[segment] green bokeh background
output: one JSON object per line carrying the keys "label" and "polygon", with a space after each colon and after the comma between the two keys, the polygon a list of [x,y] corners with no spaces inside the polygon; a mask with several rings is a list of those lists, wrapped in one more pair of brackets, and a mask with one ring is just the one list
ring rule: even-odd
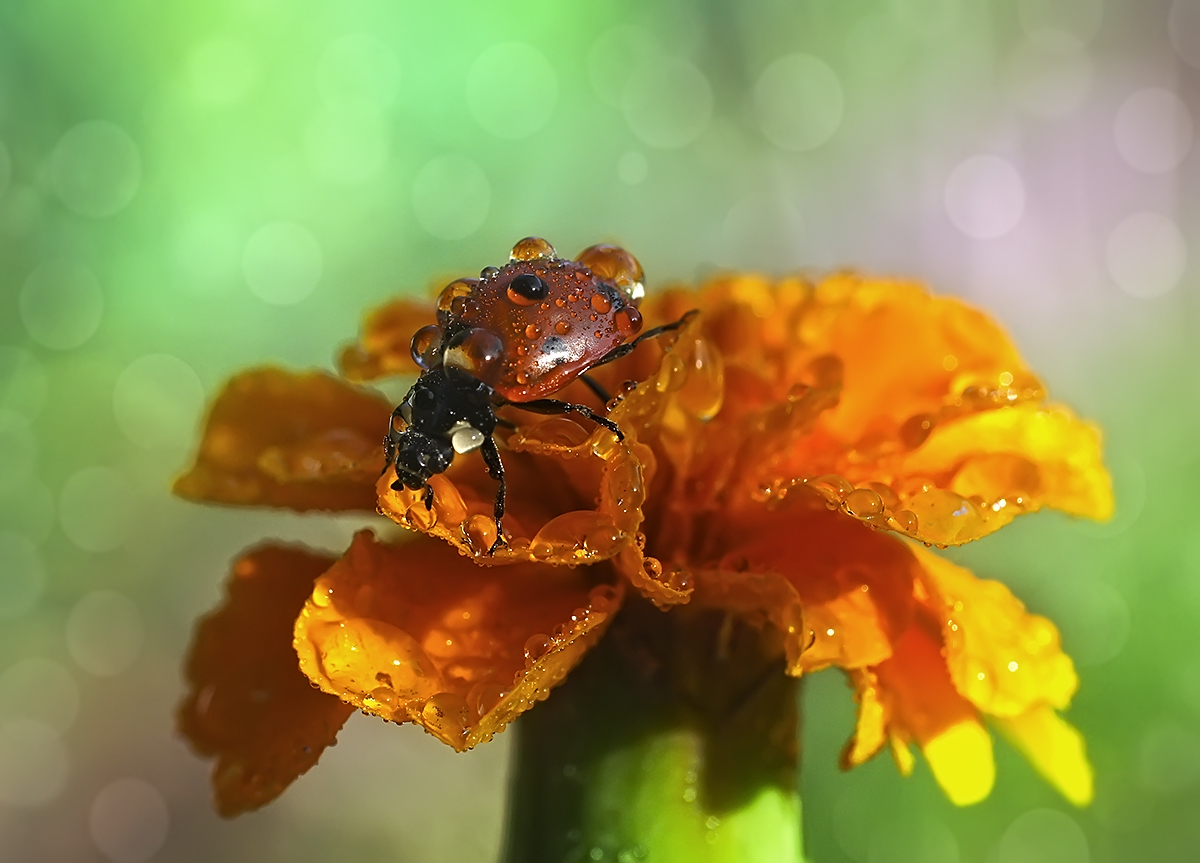
{"label": "green bokeh background", "polygon": [[502,261],[516,238],[541,233],[568,254],[599,240],[621,241],[641,258],[652,286],[732,267],[778,272],[846,266],[914,276],[994,311],[1053,393],[1104,427],[1118,498],[1117,518],[1100,527],[1042,513],[952,556],[1010,584],[1031,608],[1058,621],[1083,682],[1069,718],[1085,731],[1098,776],[1095,805],[1073,810],[1002,743],[992,798],[963,811],[944,800],[924,765],[902,780],[886,757],[842,775],[835,758],[853,723],[850,692],[834,672],[807,683],[804,784],[806,847],[816,863],[1194,860],[1200,852],[1200,540],[1196,530],[1200,381],[1197,349],[1200,203],[1200,0],[863,0],[560,3],[279,0],[7,2],[0,6],[0,860],[26,861],[387,860],[492,861],[498,847],[508,740],[459,756],[416,730],[355,718],[321,764],[266,810],[225,823],[211,812],[206,770],[171,730],[183,656],[193,619],[215,604],[231,556],[265,534],[340,550],[356,522],[198,507],[170,498],[166,489],[191,447],[204,400],[236,369],[263,362],[326,367],[370,305]]}

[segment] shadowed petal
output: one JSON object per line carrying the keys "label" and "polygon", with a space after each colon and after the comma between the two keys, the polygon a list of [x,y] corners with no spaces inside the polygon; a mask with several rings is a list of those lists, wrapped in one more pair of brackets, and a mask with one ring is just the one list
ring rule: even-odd
{"label": "shadowed petal", "polygon": [[421,537],[395,545],[380,544],[369,531],[359,532],[345,556],[319,579],[295,626],[295,644],[302,668],[315,684],[366,711],[397,722],[414,721],[460,752],[489,739],[558,684],[600,634],[621,603],[622,589],[591,581],[611,570],[571,569],[520,563],[504,568],[479,567],[441,541]]}
{"label": "shadowed petal", "polygon": [[[991,739],[975,707],[958,693],[951,680],[941,653],[941,643],[918,621],[897,641],[891,658],[873,669],[873,675],[864,675],[859,679],[878,689],[874,696],[882,707],[889,735],[901,742],[916,741],[929,764],[935,778],[951,801],[958,805],[968,805],[984,799],[993,787],[995,771]],[[871,699],[860,697],[860,714]],[[847,752],[858,749],[852,741]]]}
{"label": "shadowed petal", "polygon": [[343,348],[339,360],[339,367],[343,376],[352,381],[368,381],[391,375],[417,375],[420,370],[411,357],[410,346],[413,335],[422,327],[435,323],[435,312],[432,304],[405,299],[398,299],[371,311],[366,318],[358,341]]}
{"label": "shadowed petal", "polygon": [[177,714],[180,731],[200,754],[216,757],[212,778],[218,811],[227,818],[257,808],[273,800],[296,778],[311,768],[353,711],[353,707],[313,688],[300,669],[292,645],[292,627],[317,577],[333,563],[333,559],[301,548],[269,546],[251,551],[234,565],[223,604],[200,621],[193,639],[186,668],[189,691]]}
{"label": "shadowed petal", "polygon": [[231,504],[285,507],[297,510],[375,510],[374,484],[383,466],[382,440],[387,431],[392,406],[382,397],[320,372],[296,373],[270,368],[246,371],[231,379],[210,408],[195,465],[175,482],[174,492],[189,499]]}

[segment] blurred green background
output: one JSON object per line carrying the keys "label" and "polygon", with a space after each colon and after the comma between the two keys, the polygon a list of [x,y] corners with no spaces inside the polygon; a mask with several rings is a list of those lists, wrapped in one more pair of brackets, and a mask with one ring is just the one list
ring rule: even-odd
{"label": "blurred green background", "polygon": [[846,266],[916,277],[992,310],[1007,326],[1054,395],[1104,426],[1120,510],[1101,527],[1043,513],[955,554],[1058,622],[1083,679],[1070,719],[1084,729],[1099,776],[1095,805],[1074,811],[1001,742],[997,788],[986,803],[960,811],[944,800],[924,766],[904,781],[886,757],[842,775],[835,758],[853,723],[851,694],[835,672],[807,684],[804,785],[807,849],[816,862],[1014,863],[1196,860],[1200,850],[1200,546],[1195,489],[1200,485],[1200,266],[1200,0],[729,0],[586,3],[344,0],[8,1],[0,5],[0,861],[296,860],[492,861],[498,845],[508,740],[460,756],[418,731],[356,717],[320,765],[265,811],[223,823],[210,809],[207,769],[172,733],[183,656],[193,620],[216,603],[231,556],[264,535],[342,549],[355,521],[205,508],[172,499],[166,490],[191,448],[205,399],[236,369],[267,361],[324,368],[373,303],[502,261],[516,238],[541,233],[568,254],[599,240],[621,241],[641,258],[652,285],[734,267],[778,272]]}

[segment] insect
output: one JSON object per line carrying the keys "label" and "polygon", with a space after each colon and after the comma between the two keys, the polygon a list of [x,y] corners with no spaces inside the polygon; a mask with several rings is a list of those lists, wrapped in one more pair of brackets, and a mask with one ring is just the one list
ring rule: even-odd
{"label": "insect", "polygon": [[432,509],[434,493],[428,479],[449,469],[455,455],[479,450],[490,476],[499,482],[494,502],[497,537],[489,554],[505,541],[501,522],[505,509],[504,466],[493,435],[498,425],[512,426],[495,413],[504,405],[539,414],[575,413],[624,438],[618,425],[585,405],[548,398],[579,378],[606,404],[610,397],[586,372],[627,355],[642,342],[683,326],[696,312],[690,312],[677,321],[642,332],[642,317],[636,306],[644,294],[642,268],[634,256],[620,247],[602,244],[588,247],[573,260],[559,258],[550,243],[532,236],[517,243],[503,268],[486,267],[477,279],[458,279],[445,287],[437,303],[437,323],[419,329],[411,340],[411,352],[422,373],[393,414],[385,441],[385,470],[395,465],[394,489],[422,490],[425,509]]}

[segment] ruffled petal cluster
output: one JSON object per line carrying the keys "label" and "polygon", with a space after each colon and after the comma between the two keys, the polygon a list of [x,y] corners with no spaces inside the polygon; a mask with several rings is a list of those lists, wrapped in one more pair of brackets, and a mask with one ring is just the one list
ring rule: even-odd
{"label": "ruffled petal cluster", "polygon": [[[904,773],[912,769],[914,744],[952,801],[965,805],[986,796],[995,778],[989,724],[1009,738],[1068,799],[1081,804],[1091,797],[1091,774],[1080,735],[1060,717],[1078,682],[1052,623],[1027,611],[1003,585],[978,579],[927,549],[975,540],[1044,505],[1095,519],[1109,516],[1113,501],[1096,429],[1052,403],[1002,331],[980,312],[911,284],[840,274],[818,283],[743,276],[716,279],[697,291],[670,290],[642,304],[648,326],[677,320],[691,308],[701,313],[677,332],[593,373],[615,398],[606,408],[625,439],[575,418],[534,416],[510,405],[500,414],[514,429],[497,431],[509,484],[504,543],[495,550],[494,484],[477,453],[460,456],[446,473],[432,477],[434,504],[427,510],[419,492],[394,488],[378,448],[392,407],[364,385],[387,375],[414,374],[407,339],[433,312],[410,302],[396,302],[369,316],[361,341],[342,352],[342,377],[263,370],[236,377],[213,407],[196,465],[177,485],[186,496],[223,502],[309,509],[371,509],[426,537],[385,542],[364,531],[343,558],[309,581],[304,607],[291,610],[298,667],[324,694],[387,720],[416,722],[457,750],[485,742],[562,680],[604,630],[630,588],[665,610],[687,602],[721,608],[778,631],[791,675],[841,667],[856,690],[858,720],[841,762],[853,767],[887,747]],[[577,381],[559,397],[584,403],[595,398]],[[195,656],[211,636],[200,631]]]}

